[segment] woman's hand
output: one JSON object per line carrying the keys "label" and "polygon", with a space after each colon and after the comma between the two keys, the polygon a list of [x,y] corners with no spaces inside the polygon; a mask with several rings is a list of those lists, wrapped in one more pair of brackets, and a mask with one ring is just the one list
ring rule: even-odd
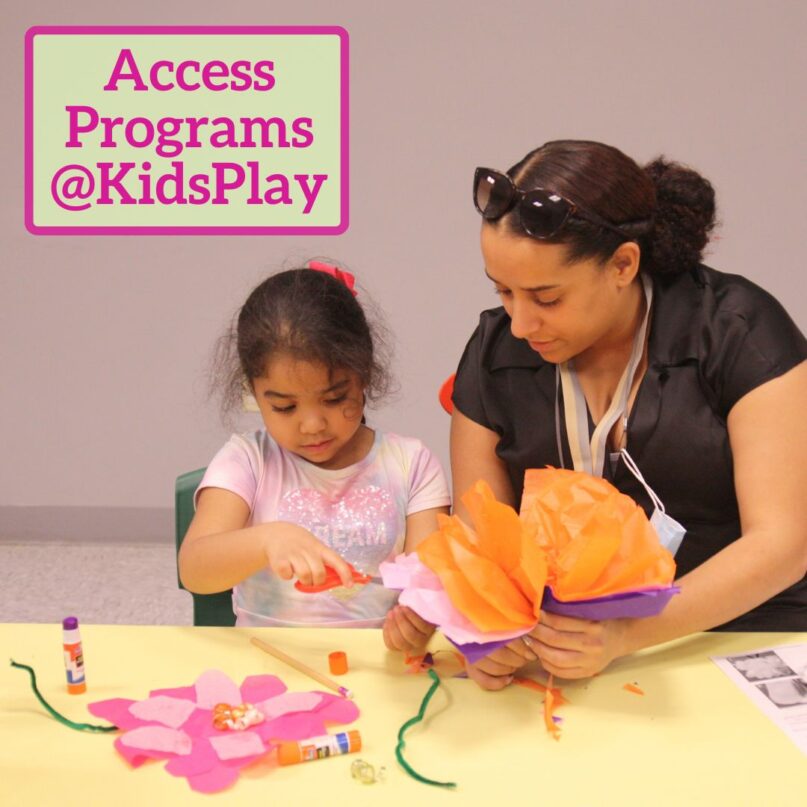
{"label": "woman's hand", "polygon": [[630,619],[618,619],[595,621],[575,618],[542,612],[540,622],[529,634],[529,643],[547,672],[562,678],[573,679],[589,677],[600,672],[613,660],[625,654],[623,642]]}
{"label": "woman's hand", "polygon": [[326,566],[333,568],[339,576],[343,584],[348,587],[353,586],[353,578],[349,565],[333,550],[322,543],[309,531],[295,524],[286,522],[272,522],[263,537],[263,544],[269,567],[279,577],[286,580],[296,578],[306,585],[317,585],[325,581]]}
{"label": "woman's hand", "polygon": [[435,626],[424,620],[411,609],[405,606],[397,605],[387,614],[383,628],[383,637],[387,649],[406,652],[423,649],[434,632]]}
{"label": "woman's hand", "polygon": [[478,684],[481,688],[489,690],[499,690],[509,685],[512,681],[516,671],[538,657],[534,651],[534,642],[529,635],[516,639],[486,656],[473,664],[466,662],[466,669],[468,676]]}

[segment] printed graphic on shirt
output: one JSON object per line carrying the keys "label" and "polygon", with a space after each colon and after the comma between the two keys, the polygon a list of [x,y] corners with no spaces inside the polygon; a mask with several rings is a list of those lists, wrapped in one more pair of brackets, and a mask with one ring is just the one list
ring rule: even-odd
{"label": "printed graphic on shirt", "polygon": [[[401,528],[397,509],[389,492],[377,486],[369,485],[351,490],[342,498],[332,501],[315,489],[296,489],[283,494],[278,509],[279,520],[293,522],[307,529],[326,545],[335,550],[358,570],[366,573],[377,574],[378,564],[389,557]],[[359,594],[361,587],[341,588],[331,590],[330,595],[338,599],[348,599]]]}

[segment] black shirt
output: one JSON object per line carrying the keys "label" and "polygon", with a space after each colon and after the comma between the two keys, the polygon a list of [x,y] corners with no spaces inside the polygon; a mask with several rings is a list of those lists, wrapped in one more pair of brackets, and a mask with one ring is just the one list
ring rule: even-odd
{"label": "black shirt", "polygon": [[[654,297],[648,349],[648,365],[629,416],[627,434],[628,450],[651,488],[657,493],[668,513],[688,530],[676,557],[678,576],[685,574],[741,536],[740,519],[733,479],[733,463],[726,422],[731,407],[750,390],[788,371],[807,358],[807,341],[780,304],[770,295],[746,279],[701,266],[668,279],[654,278]],[[500,435],[496,453],[505,462],[519,509],[525,470],[547,466],[574,468],[561,414],[563,463],[559,460],[555,427],[556,365],[546,362],[523,340],[512,337],[509,318],[503,308],[484,311],[459,364],[453,394],[454,404],[464,415]],[[807,630],[807,577],[757,608],[720,628],[726,630]],[[604,474],[620,491],[632,497],[650,517],[654,508],[645,490],[620,460],[613,472],[606,461]]]}

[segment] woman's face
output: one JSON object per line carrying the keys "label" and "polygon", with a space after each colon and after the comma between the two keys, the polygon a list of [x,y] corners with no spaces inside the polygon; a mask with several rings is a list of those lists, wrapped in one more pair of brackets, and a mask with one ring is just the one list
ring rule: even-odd
{"label": "woman's face", "polygon": [[[511,319],[511,331],[516,338],[523,339],[548,362],[559,363],[583,354],[593,347],[604,348],[622,341],[629,318],[629,296],[625,293],[635,277],[638,269],[638,249],[632,244],[623,244],[605,264],[592,259],[566,264],[566,246],[546,243],[528,237],[512,236],[486,223],[482,227],[481,244],[486,273],[492,281],[503,306]],[[632,270],[626,263],[625,256],[629,264],[635,257],[635,266]]]}

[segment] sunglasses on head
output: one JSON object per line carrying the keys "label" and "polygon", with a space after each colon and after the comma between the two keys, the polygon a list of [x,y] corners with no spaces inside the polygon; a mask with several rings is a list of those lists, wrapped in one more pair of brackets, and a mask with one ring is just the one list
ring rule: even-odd
{"label": "sunglasses on head", "polygon": [[526,191],[518,188],[508,175],[489,168],[478,167],[475,172],[473,193],[475,207],[487,221],[496,221],[517,205],[521,225],[527,234],[537,239],[550,239],[560,232],[570,217],[582,219],[610,230],[626,240],[632,241],[636,239],[611,223],[550,190],[539,188]]}

